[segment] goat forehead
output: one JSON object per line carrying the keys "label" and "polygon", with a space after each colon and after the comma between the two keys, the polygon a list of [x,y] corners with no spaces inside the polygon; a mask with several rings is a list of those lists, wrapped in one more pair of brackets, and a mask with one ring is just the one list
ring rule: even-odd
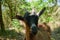
{"label": "goat forehead", "polygon": [[31,16],[27,16],[26,19],[27,20],[38,20],[38,16],[34,15],[29,15]]}
{"label": "goat forehead", "polygon": [[32,16],[27,16],[25,19],[28,24],[36,23],[37,25],[38,20],[38,16],[34,15],[30,15]]}
{"label": "goat forehead", "polygon": [[23,17],[27,19],[28,18],[38,18],[38,16],[36,15],[27,15],[26,17],[26,15]]}
{"label": "goat forehead", "polygon": [[33,16],[29,16],[26,20],[28,23],[32,24],[33,23],[37,23],[38,21],[38,16],[32,15]]}
{"label": "goat forehead", "polygon": [[30,18],[38,18],[38,16],[36,15],[29,15]]}

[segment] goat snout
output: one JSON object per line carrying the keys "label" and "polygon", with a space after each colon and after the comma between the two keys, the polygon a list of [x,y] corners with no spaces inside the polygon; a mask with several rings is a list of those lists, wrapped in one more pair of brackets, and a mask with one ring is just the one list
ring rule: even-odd
{"label": "goat snout", "polygon": [[32,35],[36,35],[38,31],[38,29],[36,25],[34,24],[32,24],[31,29],[31,33]]}

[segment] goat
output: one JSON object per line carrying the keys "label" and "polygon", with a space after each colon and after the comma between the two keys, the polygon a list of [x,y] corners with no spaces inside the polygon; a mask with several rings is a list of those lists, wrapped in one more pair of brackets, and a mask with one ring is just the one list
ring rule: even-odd
{"label": "goat", "polygon": [[[34,10],[31,15],[30,11],[29,13],[27,10],[24,16],[22,16],[16,15],[16,18],[25,22],[26,28],[26,35],[25,40],[52,40],[50,38],[50,34],[47,33],[49,32],[48,29],[49,31],[48,27],[44,28],[43,26],[39,25],[38,24],[39,16],[41,16],[45,10],[46,8],[45,7],[39,12],[38,16],[35,12]],[[46,28],[47,28],[47,29],[46,30]]]}

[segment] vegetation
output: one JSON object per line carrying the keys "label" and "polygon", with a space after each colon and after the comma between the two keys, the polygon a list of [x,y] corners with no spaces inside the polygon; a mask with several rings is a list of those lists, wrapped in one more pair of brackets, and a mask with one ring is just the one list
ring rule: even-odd
{"label": "vegetation", "polygon": [[[26,10],[31,11],[32,10],[32,8],[35,8],[36,9],[36,12],[39,12],[44,7],[46,7],[46,10],[43,15],[40,17],[40,19],[39,19],[39,23],[46,22],[47,24],[50,25],[52,32],[51,34],[53,35],[51,36],[52,40],[59,40],[60,39],[60,32],[59,29],[60,29],[60,18],[59,17],[60,17],[60,5],[56,3],[58,3],[58,0],[37,0],[35,1],[35,0],[32,1],[28,1],[28,0],[0,0],[0,30],[5,31],[5,32],[2,33],[2,32],[0,33],[0,38],[3,38],[4,39],[4,38],[7,38],[7,40],[11,38],[8,38],[8,36],[11,37],[13,40],[16,39],[16,40],[19,40],[18,37],[16,37],[17,36],[19,35],[19,36],[23,36],[24,35],[24,33],[23,34],[21,32],[22,32],[22,30],[24,30],[24,28],[23,25],[21,25],[21,23],[23,24],[24,23],[19,21],[19,20],[16,19],[13,19],[18,14],[18,15],[22,15],[23,16],[24,15]],[[14,38],[14,35],[15,35],[16,38]],[[7,30],[9,30],[7,31]],[[13,30],[15,30],[13,31]],[[4,33],[6,33],[4,34]],[[11,30],[11,31],[10,31]],[[20,34],[21,33],[21,34]],[[14,35],[13,34],[14,34]],[[22,34],[22,35],[21,35]],[[6,35],[7,35],[7,36]],[[6,37],[5,36],[6,36]],[[23,38],[23,37],[22,38]]]}

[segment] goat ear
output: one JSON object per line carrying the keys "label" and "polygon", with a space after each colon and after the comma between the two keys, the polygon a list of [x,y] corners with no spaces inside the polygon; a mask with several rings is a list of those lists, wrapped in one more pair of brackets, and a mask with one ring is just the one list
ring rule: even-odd
{"label": "goat ear", "polygon": [[46,9],[45,7],[36,15],[41,16]]}
{"label": "goat ear", "polygon": [[24,21],[24,17],[17,15],[15,17],[16,19]]}

